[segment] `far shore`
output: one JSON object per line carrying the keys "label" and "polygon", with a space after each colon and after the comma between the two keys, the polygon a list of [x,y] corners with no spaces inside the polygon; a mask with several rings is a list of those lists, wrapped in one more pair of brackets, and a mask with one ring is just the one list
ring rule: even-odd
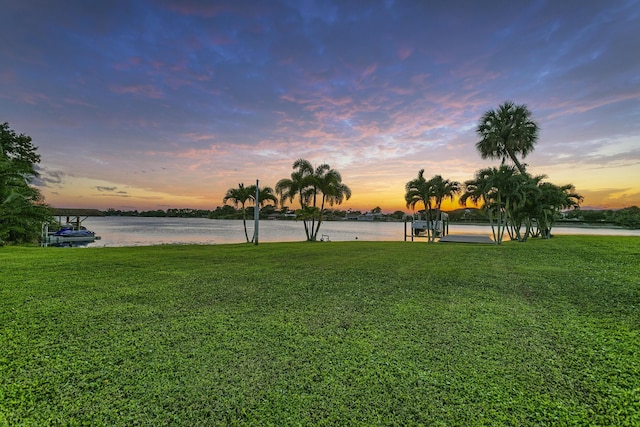
{"label": "far shore", "polygon": [[[565,227],[570,228],[601,229],[614,229],[623,230],[627,229],[627,228],[611,223],[604,223],[600,224],[596,223],[588,223],[576,221],[577,222],[567,221],[563,221],[557,222],[553,225],[553,228],[560,228]],[[490,226],[490,222],[466,221],[451,221],[448,225],[465,226],[467,225],[472,226]]]}

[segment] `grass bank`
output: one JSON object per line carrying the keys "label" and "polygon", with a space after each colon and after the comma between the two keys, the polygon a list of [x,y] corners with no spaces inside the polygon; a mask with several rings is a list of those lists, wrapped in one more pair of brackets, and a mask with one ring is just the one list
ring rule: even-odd
{"label": "grass bank", "polygon": [[640,239],[633,237],[596,237],[560,236],[548,241],[510,242],[501,246],[391,242],[302,243],[79,249],[1,247],[0,251],[0,425],[397,425],[640,425]]}

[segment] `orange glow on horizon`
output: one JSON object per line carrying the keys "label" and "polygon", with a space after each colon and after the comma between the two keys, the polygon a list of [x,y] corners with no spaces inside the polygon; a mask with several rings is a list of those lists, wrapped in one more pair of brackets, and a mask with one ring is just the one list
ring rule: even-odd
{"label": "orange glow on horizon", "polygon": [[[194,191],[191,195],[177,196],[168,193],[136,191],[130,189],[130,194],[122,195],[100,193],[92,189],[95,185],[90,186],[78,186],[63,194],[43,190],[45,201],[48,205],[58,208],[90,208],[104,210],[111,208],[118,210],[135,210],[142,211],[162,209],[193,209],[214,210],[218,207],[223,205],[222,200],[223,194],[210,194],[203,196]],[[352,189],[354,195],[350,200],[344,201],[342,205],[324,206],[328,209],[368,212],[377,207],[381,208],[384,213],[392,213],[396,211],[411,213],[412,209],[406,206],[403,192],[373,192],[363,194],[356,189]],[[587,191],[583,192],[577,191],[585,196],[581,206],[585,209],[618,209],[638,205],[636,193],[631,192],[615,198],[609,192]],[[459,209],[480,207],[469,201],[466,206],[459,205],[459,197],[452,200],[447,199],[442,202],[442,211],[453,211]],[[296,200],[284,204],[290,209],[294,210],[298,208],[298,204]],[[423,205],[419,204],[415,210],[423,210]]]}

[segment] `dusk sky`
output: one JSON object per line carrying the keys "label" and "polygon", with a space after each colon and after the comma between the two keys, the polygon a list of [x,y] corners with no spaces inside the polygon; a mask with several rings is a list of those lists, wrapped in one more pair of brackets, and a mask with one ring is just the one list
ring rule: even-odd
{"label": "dusk sky", "polygon": [[527,105],[541,129],[538,144],[525,161],[531,174],[545,174],[554,185],[573,184],[584,197],[583,207],[612,208],[640,205],[640,0],[438,1],[293,0],[283,1],[62,1],[0,0],[3,21],[0,27],[0,119],[18,133],[30,134],[42,158],[38,185],[50,206],[124,209],[213,208],[220,205],[226,190],[241,183],[274,186],[279,179],[290,177],[294,160],[304,158],[315,164],[327,163],[339,171],[354,195],[339,208],[368,211],[379,205],[385,212],[405,210],[404,187],[424,167],[427,179],[437,174],[454,181],[470,180],[478,169],[499,164],[499,160],[482,160],[475,148],[478,119],[507,100]]}

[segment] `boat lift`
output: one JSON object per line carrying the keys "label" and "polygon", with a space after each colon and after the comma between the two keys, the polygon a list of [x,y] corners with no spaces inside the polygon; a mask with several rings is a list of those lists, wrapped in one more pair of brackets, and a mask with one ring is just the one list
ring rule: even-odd
{"label": "boat lift", "polygon": [[[428,221],[428,220],[420,218],[420,214],[415,214],[409,217],[405,217],[404,226],[404,241],[406,241],[409,236],[413,242],[415,238],[429,238],[430,234],[435,238],[440,238],[449,234],[449,215],[445,212],[441,212],[440,219]],[[410,224],[410,232],[408,235],[407,225]]]}
{"label": "boat lift", "polygon": [[[81,223],[90,216],[103,216],[101,211],[94,209],[54,209],[54,216],[58,217],[58,230],[50,231],[48,222],[42,224],[40,243],[42,247],[46,247],[50,245],[57,246],[65,246],[84,245],[102,239],[93,232],[88,231]],[[64,229],[69,230],[69,233],[58,233]],[[66,221],[62,220],[66,217]]]}

